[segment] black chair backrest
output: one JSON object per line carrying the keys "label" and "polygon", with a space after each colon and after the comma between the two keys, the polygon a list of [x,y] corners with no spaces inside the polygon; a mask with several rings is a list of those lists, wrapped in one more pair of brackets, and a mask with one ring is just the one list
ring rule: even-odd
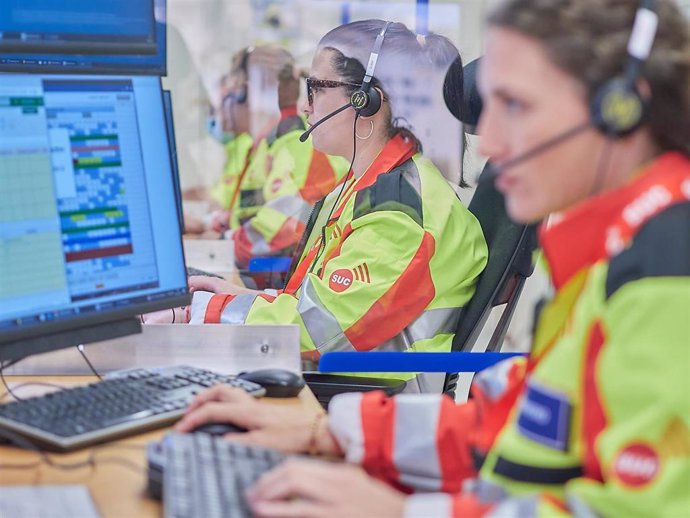
{"label": "black chair backrest", "polygon": [[[492,181],[479,182],[468,208],[479,221],[487,243],[489,253],[487,265],[478,280],[475,293],[461,314],[453,342],[452,351],[471,351],[477,340],[492,309],[501,304],[507,305],[487,349],[493,351],[499,350],[525,280],[533,272],[532,254],[536,246],[536,227],[532,225],[522,225],[512,222],[506,212],[503,195],[496,190]],[[458,375],[450,372],[446,377],[443,391],[448,394],[454,396]]]}

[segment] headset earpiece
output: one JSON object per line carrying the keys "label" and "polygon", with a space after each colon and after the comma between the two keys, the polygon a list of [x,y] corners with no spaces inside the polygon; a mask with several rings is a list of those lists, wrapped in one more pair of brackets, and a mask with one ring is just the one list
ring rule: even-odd
{"label": "headset earpiece", "polygon": [[245,104],[247,101],[248,92],[247,85],[244,85],[235,95],[234,99],[237,104]]}
{"label": "headset earpiece", "polygon": [[370,117],[376,114],[380,110],[382,102],[381,92],[376,88],[371,88],[367,93],[362,89],[358,89],[351,95],[350,102],[353,107],[361,117]]}
{"label": "headset earpiece", "polygon": [[656,4],[655,0],[640,0],[627,46],[628,58],[624,74],[608,81],[599,88],[592,99],[590,106],[591,119],[594,126],[611,138],[620,138],[633,132],[641,126],[647,114],[649,101],[641,95],[637,87],[643,64],[649,57],[654,41],[658,24],[658,17],[655,10]]}
{"label": "headset earpiece", "polygon": [[634,83],[631,87],[623,76],[606,82],[598,89],[591,103],[591,116],[593,124],[603,133],[613,138],[621,138],[637,130],[644,122],[647,111],[647,101],[642,97]]}

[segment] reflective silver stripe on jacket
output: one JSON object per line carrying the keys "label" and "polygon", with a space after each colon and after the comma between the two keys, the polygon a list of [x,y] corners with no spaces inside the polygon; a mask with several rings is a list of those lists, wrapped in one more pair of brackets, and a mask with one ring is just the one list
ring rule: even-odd
{"label": "reflective silver stripe on jacket", "polygon": [[574,518],[602,518],[602,515],[593,511],[591,507],[579,497],[566,491],[566,502]]}
{"label": "reflective silver stripe on jacket", "polygon": [[287,217],[296,219],[305,224],[307,223],[308,218],[311,207],[306,201],[296,196],[288,196],[286,195],[272,200],[264,205],[282,214]]}
{"label": "reflective silver stripe on jacket", "polygon": [[266,255],[271,252],[269,244],[262,235],[251,226],[251,220],[243,224],[244,233],[251,244],[252,255]]}
{"label": "reflective silver stripe on jacket", "polygon": [[522,497],[518,497],[510,498],[495,507],[488,513],[487,518],[504,518],[508,517],[531,518],[536,518],[537,514],[538,500],[538,496],[524,496]]}
{"label": "reflective silver stripe on jacket", "polygon": [[443,479],[436,442],[432,441],[415,440],[415,438],[423,438],[434,437],[438,426],[442,399],[437,395],[407,395],[396,398],[396,404],[393,446],[393,461],[400,475],[399,479],[402,484],[423,491],[441,491]]}
{"label": "reflective silver stripe on jacket", "polygon": [[515,360],[508,359],[501,362],[476,374],[474,381],[484,393],[492,400],[496,400],[502,396],[506,390],[508,385],[508,375]]}
{"label": "reflective silver stripe on jacket", "polygon": [[244,324],[248,313],[257,295],[249,294],[242,294],[235,297],[231,302],[226,305],[221,314],[220,324]]}
{"label": "reflective silver stripe on jacket", "polygon": [[479,478],[474,478],[463,481],[462,492],[467,493],[473,493],[481,503],[490,504],[497,503],[508,498],[508,494],[503,487],[491,481]]}
{"label": "reflective silver stripe on jacket", "polygon": [[297,310],[301,317],[305,327],[315,347],[321,352],[332,351],[341,351],[352,352],[356,350],[344,333],[339,323],[333,314],[320,301],[309,276],[304,280],[297,305]]}
{"label": "reflective silver stripe on jacket", "polygon": [[210,300],[215,294],[211,292],[201,291],[197,291],[193,293],[190,314],[190,324],[203,324],[205,320],[206,309]]}
{"label": "reflective silver stripe on jacket", "polygon": [[460,314],[461,308],[438,308],[436,309],[426,310],[413,322],[406,328],[409,337],[413,343],[419,340],[432,338],[438,334],[451,333],[455,332]]}

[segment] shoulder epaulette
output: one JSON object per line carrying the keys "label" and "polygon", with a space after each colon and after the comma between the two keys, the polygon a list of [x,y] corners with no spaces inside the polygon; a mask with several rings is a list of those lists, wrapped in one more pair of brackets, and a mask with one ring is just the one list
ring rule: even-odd
{"label": "shoulder epaulette", "polygon": [[405,213],[421,226],[423,222],[423,215],[421,197],[421,184],[418,170],[414,161],[410,159],[399,166],[387,173],[379,175],[375,183],[357,193],[355,201],[353,220],[373,212],[384,211],[397,211]]}

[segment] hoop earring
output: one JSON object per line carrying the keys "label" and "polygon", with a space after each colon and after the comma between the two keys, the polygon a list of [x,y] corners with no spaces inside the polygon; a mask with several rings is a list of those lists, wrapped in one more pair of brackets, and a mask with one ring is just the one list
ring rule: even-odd
{"label": "hoop earring", "polygon": [[357,133],[355,129],[355,136],[360,139],[362,140],[366,140],[370,138],[372,136],[374,129],[374,125],[373,120],[369,120],[370,124],[370,131],[368,135],[363,137],[358,134]]}

